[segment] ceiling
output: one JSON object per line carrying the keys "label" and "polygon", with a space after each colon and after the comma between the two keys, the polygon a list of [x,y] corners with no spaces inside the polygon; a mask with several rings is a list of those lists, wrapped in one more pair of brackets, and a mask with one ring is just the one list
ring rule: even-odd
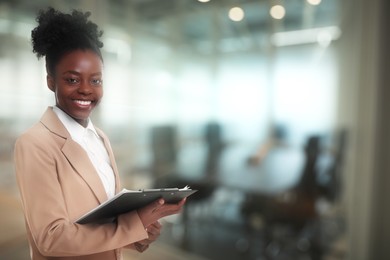
{"label": "ceiling", "polygon": [[[85,10],[91,9],[93,14],[98,13],[94,18],[103,19],[109,24],[131,32],[135,29],[151,36],[206,53],[215,52],[229,52],[251,50],[258,50],[265,47],[273,33],[326,27],[339,25],[339,0],[324,0],[317,6],[310,5],[304,0],[214,0],[204,3],[194,0],[118,0],[96,1],[81,1],[77,0],[59,1],[38,0],[34,1],[20,0],[0,0],[0,11],[13,13],[12,20],[16,17],[34,17],[37,11],[41,8],[52,4],[55,8],[66,9],[72,8]],[[280,20],[272,19],[269,13],[270,7],[276,4],[281,4],[285,7],[286,13],[285,17]],[[242,21],[236,22],[229,19],[228,15],[229,9],[236,6],[241,7],[246,15]]]}
{"label": "ceiling", "polygon": [[[245,39],[250,41],[255,47],[261,45],[264,37],[269,38],[269,35],[275,32],[298,30],[338,25],[339,17],[339,8],[337,0],[323,0],[321,4],[317,6],[310,5],[304,0],[273,1],[265,0],[211,0],[210,2],[204,3],[194,0],[135,0],[131,1],[119,0],[112,1],[111,9],[120,24],[121,17],[127,16],[128,8],[132,10],[131,14],[136,16],[137,23],[143,25],[152,33],[161,37],[179,39],[179,41],[190,44],[206,42],[220,41],[232,39],[241,40]],[[282,3],[286,10],[286,16],[281,20],[272,19],[269,13],[271,5]],[[229,9],[235,6],[239,6],[245,11],[245,18],[239,22],[235,22],[229,19],[228,15]]]}

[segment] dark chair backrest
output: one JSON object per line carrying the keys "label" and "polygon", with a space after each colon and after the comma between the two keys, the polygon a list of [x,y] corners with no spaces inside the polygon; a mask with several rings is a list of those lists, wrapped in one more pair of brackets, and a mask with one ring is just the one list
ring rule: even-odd
{"label": "dark chair backrest", "polygon": [[316,196],[318,192],[319,187],[317,181],[317,170],[316,168],[317,164],[317,160],[321,152],[321,137],[317,135],[313,135],[308,137],[304,150],[305,152],[305,161],[300,180],[297,185],[296,189],[308,195]]}
{"label": "dark chair backrest", "polygon": [[174,126],[168,125],[162,126],[156,126],[151,129],[151,136],[152,158],[152,167],[156,177],[163,175],[167,172],[164,171],[169,171],[175,167],[177,158],[176,130]]}
{"label": "dark chair backrest", "polygon": [[335,143],[334,158],[333,163],[330,167],[327,173],[328,177],[328,182],[324,188],[326,197],[332,201],[336,201],[340,196],[342,189],[343,184],[342,183],[342,169],[344,162],[344,155],[347,143],[347,130],[343,129],[336,132],[335,137]]}
{"label": "dark chair backrest", "polygon": [[206,150],[206,158],[205,162],[204,173],[206,178],[214,178],[218,174],[220,157],[223,150],[224,146],[222,138],[222,129],[221,125],[215,122],[209,122],[205,127],[205,132],[204,134]]}

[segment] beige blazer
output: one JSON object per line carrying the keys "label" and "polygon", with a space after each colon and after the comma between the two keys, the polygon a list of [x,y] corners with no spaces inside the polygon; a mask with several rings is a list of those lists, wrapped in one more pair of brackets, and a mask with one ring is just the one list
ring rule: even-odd
{"label": "beige blazer", "polygon": [[[73,223],[77,218],[106,200],[107,196],[99,177],[87,154],[81,146],[71,139],[70,135],[50,106],[44,114],[39,122],[19,137],[16,142],[14,156],[16,174],[21,196],[26,223],[27,232],[31,250],[32,259],[36,260],[47,259],[87,259],[100,260],[121,259],[121,248],[126,247],[132,248],[133,243],[148,237],[136,210],[119,216],[117,223],[80,225]],[[116,191],[120,190],[119,176],[113,153],[108,139],[102,131],[97,129],[98,133],[102,138],[110,157],[116,180]]]}

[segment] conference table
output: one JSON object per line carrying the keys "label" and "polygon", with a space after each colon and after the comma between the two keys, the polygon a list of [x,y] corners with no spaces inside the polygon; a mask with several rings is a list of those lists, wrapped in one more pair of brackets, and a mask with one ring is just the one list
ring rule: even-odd
{"label": "conference table", "polygon": [[267,193],[269,194],[281,192],[293,186],[299,181],[304,165],[305,157],[303,149],[299,147],[275,147],[270,150],[262,162],[257,165],[248,164],[248,159],[251,154],[251,150],[246,145],[235,145],[224,149],[221,155],[217,174],[211,179],[206,176],[203,168],[205,156],[201,149],[182,149],[179,158],[177,171],[181,176],[190,180],[195,180],[203,178],[213,180],[218,187],[237,191],[259,193]]}

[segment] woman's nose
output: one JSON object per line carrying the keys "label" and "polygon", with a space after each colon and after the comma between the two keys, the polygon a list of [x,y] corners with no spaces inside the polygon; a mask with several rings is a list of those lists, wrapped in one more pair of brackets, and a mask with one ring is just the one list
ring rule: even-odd
{"label": "woman's nose", "polygon": [[93,91],[92,86],[88,83],[90,82],[82,81],[78,89],[78,92],[84,94],[84,95],[88,95],[92,93]]}

